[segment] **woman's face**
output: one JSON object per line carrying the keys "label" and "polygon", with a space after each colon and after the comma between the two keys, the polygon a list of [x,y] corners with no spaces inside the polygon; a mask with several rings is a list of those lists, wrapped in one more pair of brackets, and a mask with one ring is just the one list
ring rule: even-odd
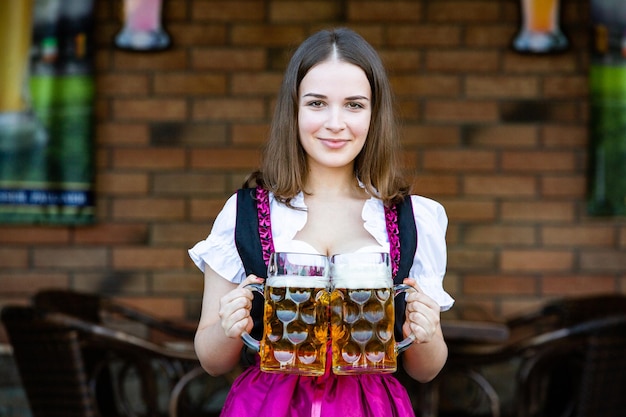
{"label": "woman's face", "polygon": [[332,59],[312,67],[302,80],[299,89],[298,121],[299,139],[307,155],[310,168],[317,166],[333,168],[352,166],[354,160],[364,146],[369,128],[371,116],[371,89],[364,71],[356,65]]}

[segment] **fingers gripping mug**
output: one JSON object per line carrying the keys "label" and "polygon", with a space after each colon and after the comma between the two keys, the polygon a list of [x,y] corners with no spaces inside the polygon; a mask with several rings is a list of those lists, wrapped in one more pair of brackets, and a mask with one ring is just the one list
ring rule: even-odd
{"label": "fingers gripping mug", "polygon": [[378,373],[391,373],[397,371],[397,354],[404,350],[412,343],[413,339],[409,337],[398,343],[395,342],[394,333],[395,310],[394,297],[413,288],[403,284],[394,286],[391,276],[390,259],[388,253],[351,253],[331,256],[331,276],[332,290],[330,304],[331,315],[332,369],[335,374]]}
{"label": "fingers gripping mug", "polygon": [[259,352],[261,358],[260,367],[262,371],[278,373],[292,373],[311,376],[324,375],[328,335],[329,275],[329,265],[328,258],[322,255],[280,252],[271,254],[268,266],[268,276],[264,285],[250,283],[247,287],[264,295],[264,328],[262,341],[257,341],[247,333],[242,334],[243,341],[248,347]]}

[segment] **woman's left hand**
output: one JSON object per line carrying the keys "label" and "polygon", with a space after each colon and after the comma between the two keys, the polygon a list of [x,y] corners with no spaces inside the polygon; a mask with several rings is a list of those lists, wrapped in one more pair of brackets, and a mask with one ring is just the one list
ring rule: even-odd
{"label": "woman's left hand", "polygon": [[403,331],[405,335],[414,337],[414,343],[425,343],[431,341],[437,333],[440,326],[440,307],[437,302],[424,293],[420,288],[415,280],[411,278],[406,278],[403,283],[414,288],[414,291],[410,290],[406,292],[406,318],[403,327]]}

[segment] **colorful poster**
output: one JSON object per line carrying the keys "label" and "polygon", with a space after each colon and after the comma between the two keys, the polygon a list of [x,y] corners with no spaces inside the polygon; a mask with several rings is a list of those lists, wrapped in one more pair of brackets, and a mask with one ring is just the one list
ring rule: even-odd
{"label": "colorful poster", "polygon": [[589,189],[588,212],[592,215],[604,216],[619,215],[626,215],[626,2],[622,0],[591,0],[592,43],[590,74],[590,104]]}
{"label": "colorful poster", "polygon": [[[27,39],[29,48],[11,48],[7,62],[13,62],[11,73],[0,73],[0,177],[0,223],[90,224],[94,219],[93,179],[94,175],[93,114],[94,87],[92,58],[93,0],[20,0],[0,3],[0,20],[0,47],[5,44],[20,45]],[[18,86],[17,98],[7,98],[5,85]],[[18,17],[23,20],[18,25],[11,23]]]}

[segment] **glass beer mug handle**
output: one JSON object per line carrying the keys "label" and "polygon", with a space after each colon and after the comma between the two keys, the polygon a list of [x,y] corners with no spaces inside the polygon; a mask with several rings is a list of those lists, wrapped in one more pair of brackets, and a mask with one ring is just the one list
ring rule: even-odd
{"label": "glass beer mug handle", "polygon": [[[413,342],[415,337],[412,333],[401,341],[397,343],[395,349],[397,354],[401,353],[409,347]],[[414,288],[408,285],[404,284],[399,284],[394,286],[394,297],[400,295],[398,294],[403,294],[411,290],[415,290]]]}
{"label": "glass beer mug handle", "polygon": [[[255,339],[246,331],[244,331],[241,336],[242,339],[245,345],[256,352],[260,352],[260,341]],[[263,284],[248,284],[243,288],[248,288],[253,291],[257,291],[263,295],[264,293],[264,288]]]}

